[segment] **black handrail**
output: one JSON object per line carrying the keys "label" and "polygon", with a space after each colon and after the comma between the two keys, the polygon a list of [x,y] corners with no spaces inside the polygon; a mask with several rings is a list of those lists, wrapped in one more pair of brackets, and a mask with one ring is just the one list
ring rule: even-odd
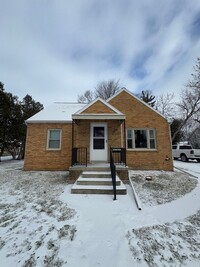
{"label": "black handrail", "polygon": [[72,148],[72,166],[77,165],[85,165],[87,168],[87,148],[85,147],[76,147]]}
{"label": "black handrail", "polygon": [[110,146],[110,165],[111,173],[113,188],[113,192],[114,196],[113,200],[114,200],[118,199],[116,197],[116,167],[114,161],[113,155],[113,151],[111,150],[113,150]]}

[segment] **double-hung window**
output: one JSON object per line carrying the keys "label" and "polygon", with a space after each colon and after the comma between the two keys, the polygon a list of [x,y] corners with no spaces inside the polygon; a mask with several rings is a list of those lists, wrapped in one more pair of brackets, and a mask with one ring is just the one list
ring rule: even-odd
{"label": "double-hung window", "polygon": [[127,148],[130,149],[156,149],[156,144],[155,129],[127,129]]}
{"label": "double-hung window", "polygon": [[61,129],[49,129],[48,132],[47,145],[47,149],[50,150],[60,150],[61,148]]}

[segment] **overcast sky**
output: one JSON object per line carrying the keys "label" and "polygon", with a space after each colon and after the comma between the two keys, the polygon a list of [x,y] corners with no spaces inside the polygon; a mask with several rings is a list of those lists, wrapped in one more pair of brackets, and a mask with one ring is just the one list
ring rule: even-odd
{"label": "overcast sky", "polygon": [[137,93],[149,89],[156,95],[175,91],[177,96],[189,78],[196,60],[200,55],[200,0],[97,0],[0,0],[0,79],[4,84],[6,91],[11,92],[21,99],[28,93],[35,99],[46,105],[56,101],[76,101],[78,95],[84,93],[87,89],[93,90],[97,83],[103,80],[113,79],[120,80],[120,84],[132,92]]}

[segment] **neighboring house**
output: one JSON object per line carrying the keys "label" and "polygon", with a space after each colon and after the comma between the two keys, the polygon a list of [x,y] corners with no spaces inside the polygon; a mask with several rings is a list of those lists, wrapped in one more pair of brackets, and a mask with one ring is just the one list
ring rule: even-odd
{"label": "neighboring house", "polygon": [[24,166],[24,170],[67,170],[73,165],[94,162],[109,162],[109,151],[110,147],[123,148],[126,153],[125,162],[128,167],[139,170],[164,170],[173,171],[170,131],[169,124],[165,118],[155,110],[145,103],[136,97],[123,87],[120,91],[106,101],[99,98],[88,104],[72,103],[56,103],[49,107],[41,111],[26,121],[27,125],[27,133],[26,148]]}

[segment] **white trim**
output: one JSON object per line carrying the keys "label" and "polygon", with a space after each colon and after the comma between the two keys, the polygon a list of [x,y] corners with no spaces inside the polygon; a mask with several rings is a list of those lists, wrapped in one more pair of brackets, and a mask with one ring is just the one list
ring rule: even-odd
{"label": "white trim", "polygon": [[[127,150],[142,151],[157,151],[157,146],[156,133],[156,129],[154,128],[127,128],[126,131],[126,140]],[[135,130],[145,130],[146,132],[147,143],[147,147],[143,148],[136,148],[135,145]],[[155,148],[150,148],[150,140],[153,138],[150,138],[150,130],[153,130],[154,132],[154,139],[153,139],[155,143]],[[130,148],[128,146],[128,140],[132,140],[132,146],[134,147]],[[128,130],[131,130],[132,136],[132,138],[128,138]]]}
{"label": "white trim", "polygon": [[124,87],[122,89],[118,91],[115,95],[112,96],[108,99],[107,100],[108,102],[117,96],[124,91],[130,95],[144,105],[156,113],[162,117],[168,122],[166,117],[162,114],[149,105],[145,102],[143,101],[128,90]]}
{"label": "white trim", "polygon": [[78,115],[74,114],[72,115],[72,119],[76,119],[93,120],[97,119],[110,120],[108,119],[115,120],[123,120],[125,119],[125,115],[111,114],[101,114],[97,113],[99,114],[76,114]]}
{"label": "white trim", "polygon": [[[61,149],[62,132],[62,129],[58,128],[50,128],[52,129],[48,129],[47,132],[47,139],[46,150],[49,151],[60,151]],[[60,138],[59,142],[60,140],[59,144],[59,148],[49,148],[50,135],[50,131],[55,131],[53,130],[60,131]]]}
{"label": "white trim", "polygon": [[118,110],[110,104],[104,100],[99,97],[97,98],[91,102],[75,113],[72,115],[76,115],[79,114],[79,115],[85,110],[94,104],[98,101],[102,102],[102,103],[113,111],[117,114],[120,115],[124,115],[123,113]]}
{"label": "white trim", "polygon": [[44,124],[44,123],[59,124],[63,124],[67,123],[71,124],[72,123],[72,119],[71,121],[67,120],[65,121],[61,120],[63,121],[55,120],[35,120],[31,121],[31,120],[26,121],[28,120],[25,121],[26,125],[29,124],[41,124],[39,123]]}
{"label": "white trim", "polygon": [[[101,123],[95,122],[90,124],[90,161],[107,161],[108,159],[108,128],[107,123]],[[93,128],[96,127],[104,127],[105,129],[104,144],[105,149],[101,150],[95,150],[95,152],[94,153],[93,146]]]}

